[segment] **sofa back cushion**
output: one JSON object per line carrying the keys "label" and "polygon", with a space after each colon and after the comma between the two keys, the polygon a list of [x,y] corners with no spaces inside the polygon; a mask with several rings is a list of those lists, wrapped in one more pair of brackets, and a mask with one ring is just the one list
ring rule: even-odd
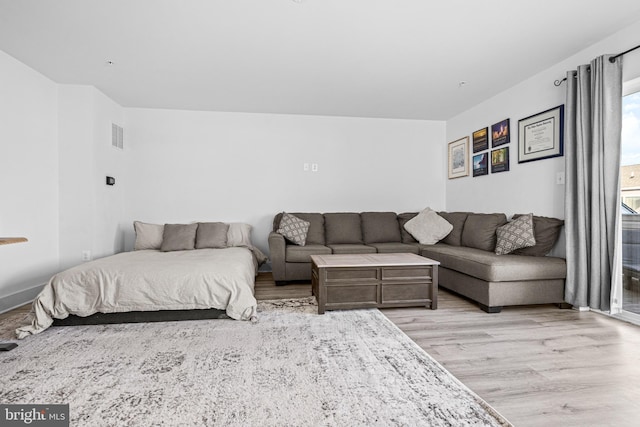
{"label": "sofa back cushion", "polygon": [[374,243],[397,243],[401,242],[401,233],[396,213],[392,212],[365,212],[361,213],[361,219],[363,239],[365,244]]}
{"label": "sofa back cushion", "polygon": [[454,246],[461,246],[461,241],[462,233],[464,226],[466,220],[470,212],[439,212],[438,214],[450,223],[453,227],[452,231],[443,239],[442,238],[441,242]]}
{"label": "sofa back cushion", "polygon": [[[319,213],[290,213],[293,215],[301,219],[310,223],[305,244],[307,245],[312,244],[324,245],[325,243],[324,216]],[[283,213],[279,213],[274,217],[273,226],[273,231],[277,231],[279,227]]]}
{"label": "sofa back cushion", "polygon": [[326,245],[337,244],[363,244],[361,224],[361,218],[359,213],[324,213],[325,237]]}
{"label": "sofa back cushion", "polygon": [[507,223],[506,215],[502,213],[488,214],[470,213],[464,223],[461,238],[461,246],[470,247],[494,252],[496,243],[496,229],[501,226]]}
{"label": "sofa back cushion", "polygon": [[[520,249],[513,252],[512,254],[538,256],[545,256],[551,251],[558,238],[564,222],[563,220],[555,218],[537,216],[533,216],[533,225],[536,244],[534,246]],[[517,218],[522,214],[517,214],[512,217]]]}
{"label": "sofa back cushion", "polygon": [[418,212],[414,212],[410,213],[404,213],[398,214],[398,221],[401,232],[401,238],[402,243],[418,243],[417,241],[404,227],[406,223],[413,218],[418,215]]}

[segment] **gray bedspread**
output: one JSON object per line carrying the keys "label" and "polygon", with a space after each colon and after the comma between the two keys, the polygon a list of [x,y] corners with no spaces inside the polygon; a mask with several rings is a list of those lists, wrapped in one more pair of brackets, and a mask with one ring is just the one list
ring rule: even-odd
{"label": "gray bedspread", "polygon": [[53,276],[33,303],[31,323],[17,329],[16,334],[19,339],[42,332],[52,324],[53,318],[64,319],[69,315],[88,316],[97,312],[108,313],[135,311],[177,310],[214,308],[224,310],[230,318],[241,320],[251,320],[256,314],[256,301],[254,297],[254,288],[256,269],[255,257],[251,249],[244,247],[231,247],[222,249],[205,249],[169,252],[146,250],[121,253],[76,266]]}

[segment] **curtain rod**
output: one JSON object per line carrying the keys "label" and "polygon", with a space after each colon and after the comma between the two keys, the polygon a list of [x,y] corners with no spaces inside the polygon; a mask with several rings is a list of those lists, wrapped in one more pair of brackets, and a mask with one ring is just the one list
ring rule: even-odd
{"label": "curtain rod", "polygon": [[609,58],[610,63],[614,63],[617,58],[633,51],[639,48],[640,48],[640,45],[638,45],[625,51]]}
{"label": "curtain rod", "polygon": [[[638,45],[618,54],[610,57],[609,59],[610,63],[614,63],[618,57],[620,57],[635,50],[640,48],[640,45]],[[556,87],[561,85],[563,82],[567,80],[566,76],[564,79],[554,81],[554,84]]]}

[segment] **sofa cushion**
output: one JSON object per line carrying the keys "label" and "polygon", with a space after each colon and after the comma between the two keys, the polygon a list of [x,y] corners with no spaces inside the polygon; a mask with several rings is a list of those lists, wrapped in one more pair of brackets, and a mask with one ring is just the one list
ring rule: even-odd
{"label": "sofa cushion", "polygon": [[193,250],[195,246],[196,235],[198,224],[194,223],[195,224],[165,224],[164,229],[161,250],[165,252],[170,251]]}
{"label": "sofa cushion", "polygon": [[334,254],[355,254],[376,253],[376,247],[360,244],[332,244],[327,246],[329,246]]}
{"label": "sofa cushion", "polygon": [[363,244],[360,213],[324,213],[325,229],[325,237],[326,245],[337,244]]}
{"label": "sofa cushion", "polygon": [[[514,254],[536,256],[545,256],[551,251],[557,240],[561,231],[564,221],[560,219],[548,217],[537,216],[533,216],[534,233],[536,242],[535,246],[519,249],[513,252]],[[521,214],[517,214],[512,216],[517,219]]]}
{"label": "sofa cushion", "polygon": [[566,263],[564,259],[553,257],[526,257],[515,255],[500,255],[479,249],[464,247],[459,247],[438,243],[439,244],[422,247],[421,255],[441,262],[442,267],[472,276],[485,281],[495,282],[537,280],[558,279],[566,279]]}
{"label": "sofa cushion", "polygon": [[512,252],[518,249],[534,246],[536,243],[534,234],[532,214],[527,214],[514,219],[506,224],[497,228],[496,233],[496,244],[495,253],[498,255],[504,255]]}
{"label": "sofa cushion", "polygon": [[439,212],[438,214],[450,223],[453,227],[452,231],[443,239],[442,238],[441,242],[455,246],[461,246],[461,238],[464,224],[470,212]]}
{"label": "sofa cushion", "polygon": [[489,214],[470,213],[465,221],[461,237],[461,246],[480,249],[492,252],[495,250],[496,238],[496,229],[500,226],[504,225],[507,221],[506,217],[503,213]]}
{"label": "sofa cushion", "polygon": [[223,248],[227,247],[227,242],[229,225],[221,222],[210,222],[206,223],[198,223],[195,246],[196,249],[213,248]]}
{"label": "sofa cushion", "polygon": [[393,242],[388,242],[386,243],[370,243],[369,245],[376,249],[378,253],[410,253],[419,254],[420,248],[419,244],[413,244]]}
{"label": "sofa cushion", "polygon": [[418,215],[418,212],[411,213],[402,213],[398,215],[398,221],[401,232],[401,239],[402,243],[418,243],[416,239],[404,228],[404,225],[411,219]]}
{"label": "sofa cushion", "polygon": [[436,243],[450,233],[453,227],[450,223],[440,216],[434,211],[428,208],[421,212],[415,217],[405,223],[404,227],[414,238],[418,240],[420,244],[427,245]]}
{"label": "sofa cushion", "polygon": [[307,263],[311,262],[310,257],[312,255],[327,255],[332,253],[331,249],[327,247],[322,245],[312,244],[308,244],[304,246],[292,245],[287,245],[285,249],[285,262],[302,263]]}
{"label": "sofa cushion", "polygon": [[361,218],[363,240],[365,244],[376,243],[401,242],[401,234],[396,212],[364,212],[360,214]]}
{"label": "sofa cushion", "polygon": [[310,223],[310,222],[304,220],[289,213],[283,212],[279,226],[276,232],[283,235],[286,238],[293,243],[301,246],[305,246]]}
{"label": "sofa cushion", "polygon": [[[310,223],[309,228],[307,233],[306,244],[311,244],[324,245],[325,243],[324,216],[319,213],[290,213],[293,215],[301,219]],[[274,218],[273,225],[273,231],[277,231],[280,225],[282,213],[278,213]]]}

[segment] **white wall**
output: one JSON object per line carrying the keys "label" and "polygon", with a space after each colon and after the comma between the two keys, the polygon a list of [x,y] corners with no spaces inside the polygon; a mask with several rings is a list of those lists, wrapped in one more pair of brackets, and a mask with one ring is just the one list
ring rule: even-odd
{"label": "white wall", "polygon": [[[124,250],[123,234],[119,229],[119,224],[124,212],[124,186],[121,180],[124,176],[124,152],[111,146],[111,123],[123,124],[123,109],[92,86],[61,85],[59,92],[59,119],[60,209],[60,264],[62,269],[76,265],[82,261],[82,251],[90,251],[95,259]],[[104,179],[107,175],[116,177],[116,186],[107,186]]]}
{"label": "white wall", "polygon": [[[124,128],[124,109],[95,88],[91,88],[93,92],[93,135],[94,167],[93,178],[95,199],[96,201],[93,216],[95,222],[94,237],[92,248],[94,258],[110,255],[124,250],[124,243],[123,230],[119,227],[125,212],[125,190],[127,184],[125,170],[126,166],[125,159],[128,151],[112,147],[112,122]],[[106,186],[106,176],[113,176],[117,183],[113,186]],[[128,130],[124,129],[125,139]]]}
{"label": "white wall", "polygon": [[[364,211],[368,210],[413,211],[429,206],[438,209],[444,208],[444,161],[445,122],[282,115],[139,109],[126,109],[126,142],[128,167],[124,228],[128,228],[128,248],[132,245],[132,220],[160,223],[210,221],[246,222],[254,225],[253,240],[263,250],[267,250],[267,238],[274,214],[281,211]],[[319,172],[303,172],[304,162],[319,164]]]}
{"label": "white wall", "polygon": [[81,254],[83,250],[91,250],[94,230],[93,211],[95,200],[92,177],[94,166],[92,141],[92,89],[87,86],[61,85],[59,91],[59,150],[60,216],[59,222],[60,232],[59,244],[60,252],[60,269],[68,268],[81,262]]}
{"label": "white wall", "polygon": [[[0,237],[21,236],[30,239],[27,243],[0,246],[0,298],[22,292],[29,293],[30,289],[43,283],[58,267],[58,152],[57,129],[57,85],[40,74],[1,51],[0,52],[0,142]],[[0,310],[11,307],[4,307],[0,303]]]}
{"label": "white wall", "polygon": [[[564,185],[555,185],[556,173],[564,171],[564,157],[517,164],[518,120],[565,103],[566,83],[556,88],[553,82],[564,77],[566,72],[603,54],[615,54],[637,45],[640,40],[640,22],[631,26],[567,59],[508,90],[447,121],[447,142],[466,136],[471,137],[472,132],[507,118],[511,119],[510,171],[475,178],[471,176],[446,181],[446,210],[470,210],[478,212],[533,213],[540,215],[564,218]],[[625,80],[640,76],[640,52],[634,52],[624,57],[624,72]]]}
{"label": "white wall", "polygon": [[106,187],[105,175],[124,176],[124,152],[111,148],[111,122],[123,124],[123,109],[95,88],[86,86],[58,85],[0,50],[0,160],[0,237],[20,236],[28,238],[29,242],[0,246],[0,313],[33,298],[52,275],[64,268],[79,264],[83,250],[91,250],[96,258],[124,250],[122,233],[118,228],[124,214],[124,186]]}

